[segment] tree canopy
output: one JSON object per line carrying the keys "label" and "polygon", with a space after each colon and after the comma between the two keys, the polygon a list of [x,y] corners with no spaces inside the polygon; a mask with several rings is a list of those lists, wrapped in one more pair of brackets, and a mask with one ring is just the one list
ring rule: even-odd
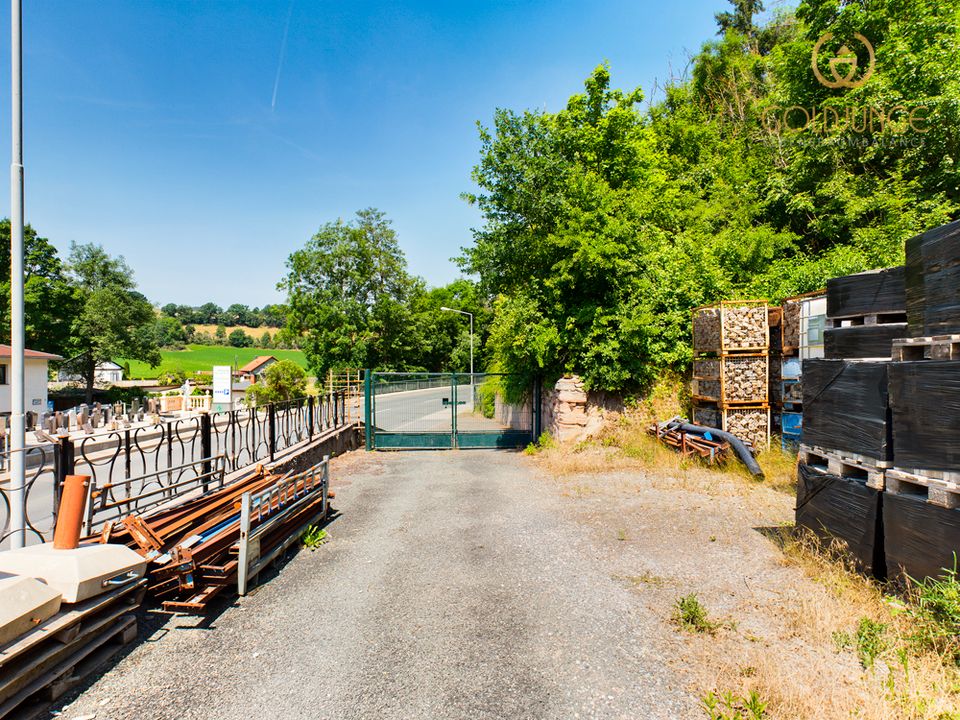
{"label": "tree canopy", "polygon": [[[718,16],[722,37],[703,46],[688,75],[669,84],[662,98],[643,109],[641,89],[622,91],[612,87],[610,68],[602,64],[587,77],[584,89],[557,112],[497,110],[492,128],[480,127],[481,157],[472,174],[480,191],[465,196],[482,211],[484,222],[461,258],[462,269],[479,276],[482,291],[496,302],[489,350],[499,366],[525,375],[581,372],[590,387],[618,390],[640,387],[665,366],[683,367],[690,359],[689,326],[692,307],[726,298],[761,296],[773,301],[821,287],[829,277],[902,262],[904,239],[960,215],[960,185],[956,162],[960,148],[960,21],[955,9],[933,0],[883,0],[867,5],[826,0],[804,0],[794,12],[782,11],[760,27],[755,25],[759,2],[736,0],[733,13]],[[868,36],[876,53],[870,80],[852,89],[827,87],[810,68],[813,49],[826,31],[833,34],[822,55],[835,54],[846,37]],[[912,128],[906,120],[914,109],[925,121]],[[865,50],[857,48],[861,68],[869,65]],[[823,118],[853,118],[853,122],[824,122]]]}

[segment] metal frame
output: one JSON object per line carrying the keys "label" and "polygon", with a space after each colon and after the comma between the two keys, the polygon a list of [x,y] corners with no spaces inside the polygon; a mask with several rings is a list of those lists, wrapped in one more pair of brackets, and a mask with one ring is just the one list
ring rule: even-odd
{"label": "metal frame", "polygon": [[[237,573],[238,594],[243,596],[264,567],[294,542],[312,525],[319,519],[326,517],[328,510],[329,456],[324,456],[322,462],[299,474],[284,477],[274,485],[258,493],[246,492],[241,496],[239,550]],[[318,492],[322,493],[321,509],[265,554],[261,554],[261,539],[266,533],[280,525],[288,518],[314,501]]]}

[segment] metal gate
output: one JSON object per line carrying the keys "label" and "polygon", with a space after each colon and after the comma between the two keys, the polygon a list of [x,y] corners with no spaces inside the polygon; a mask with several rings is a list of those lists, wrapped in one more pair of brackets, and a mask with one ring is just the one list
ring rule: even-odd
{"label": "metal gate", "polygon": [[538,419],[539,399],[535,388],[530,388],[521,402],[512,403],[505,401],[504,382],[507,376],[500,374],[367,372],[365,384],[366,449],[390,449],[511,448],[524,447],[534,439]]}

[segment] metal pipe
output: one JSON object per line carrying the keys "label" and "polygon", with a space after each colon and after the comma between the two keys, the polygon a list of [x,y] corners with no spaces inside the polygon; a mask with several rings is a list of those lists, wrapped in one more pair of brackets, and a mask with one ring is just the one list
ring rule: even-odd
{"label": "metal pipe", "polygon": [[64,484],[54,535],[54,549],[74,549],[78,547],[91,476],[68,475]]}
{"label": "metal pipe", "polygon": [[688,423],[682,423],[672,427],[685,432],[690,432],[702,435],[708,432],[713,435],[729,443],[751,474],[759,478],[764,478],[764,473],[751,453],[740,439],[736,436],[730,433],[716,428],[712,428]]}
{"label": "metal pipe", "polygon": [[11,424],[10,437],[11,445],[10,510],[11,548],[23,547],[25,540],[25,466],[23,453],[19,452],[25,445],[24,384],[24,352],[25,342],[24,319],[24,225],[22,123],[22,0],[11,0],[11,127],[12,133],[11,178],[11,270],[11,376],[10,380],[11,402]]}

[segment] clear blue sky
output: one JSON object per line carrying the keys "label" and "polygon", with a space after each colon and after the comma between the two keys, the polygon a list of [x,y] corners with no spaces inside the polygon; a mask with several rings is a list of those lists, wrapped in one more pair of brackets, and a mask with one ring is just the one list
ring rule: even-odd
{"label": "clear blue sky", "polygon": [[[96,242],[126,257],[143,292],[155,303],[243,302],[252,306],[283,300],[274,288],[289,253],[304,243],[320,224],[374,205],[392,217],[411,270],[433,284],[447,283],[459,274],[451,260],[469,240],[480,216],[458,197],[471,188],[470,171],[479,156],[475,121],[489,125],[495,107],[559,109],[597,63],[610,61],[616,87],[641,86],[648,95],[654,81],[682,71],[690,54],[715,35],[714,12],[729,7],[725,0],[645,1],[321,2],[317,0],[24,0],[26,218],[64,253],[71,242]],[[1,74],[4,84],[0,142],[9,149],[9,15],[3,6]],[[0,213],[9,213],[9,192],[0,192]]]}

